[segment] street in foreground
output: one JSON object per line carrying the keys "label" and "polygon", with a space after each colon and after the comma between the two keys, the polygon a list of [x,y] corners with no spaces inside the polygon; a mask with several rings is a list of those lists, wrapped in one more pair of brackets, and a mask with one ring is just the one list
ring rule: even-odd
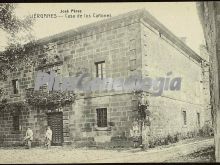
{"label": "street in foreground", "polygon": [[[208,138],[210,139],[205,139],[192,141],[185,143],[183,142],[177,143],[174,145],[158,147],[151,149],[147,151],[141,151],[140,149],[118,150],[91,149],[85,148],[79,148],[75,149],[70,147],[53,147],[49,150],[42,148],[38,147],[30,149],[31,150],[20,148],[14,148],[16,149],[8,148],[1,148],[0,153],[1,156],[0,163],[27,163],[25,164],[34,163],[91,163],[100,162],[104,163],[104,162],[108,163],[117,162],[177,162],[186,161],[186,157],[189,158],[188,155],[191,154],[206,150],[208,149],[208,152],[210,152],[210,148],[213,146],[214,142],[213,138]],[[196,162],[203,161],[202,159],[196,158],[194,159]]]}

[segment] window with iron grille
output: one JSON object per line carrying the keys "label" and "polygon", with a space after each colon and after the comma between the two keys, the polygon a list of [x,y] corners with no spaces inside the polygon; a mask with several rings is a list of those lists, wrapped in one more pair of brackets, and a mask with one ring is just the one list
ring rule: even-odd
{"label": "window with iron grille", "polygon": [[186,111],[181,112],[183,113],[183,120],[185,126],[187,124]]}
{"label": "window with iron grille", "polygon": [[100,109],[96,109],[97,113],[97,126],[100,127],[107,127],[107,108],[98,108]]}
{"label": "window with iron grille", "polygon": [[98,77],[102,79],[106,77],[105,65],[105,61],[100,61],[102,62],[97,62],[95,63],[96,67],[96,77]]}
{"label": "window with iron grille", "polygon": [[14,80],[12,80],[13,92],[13,94],[18,94],[19,90],[18,89],[18,80],[16,79]]}
{"label": "window with iron grille", "polygon": [[200,127],[200,113],[197,113],[197,116],[198,124]]}
{"label": "window with iron grille", "polygon": [[13,115],[13,129],[14,131],[18,131],[19,129],[19,124],[20,126],[19,119],[19,115],[15,115],[14,117]]}
{"label": "window with iron grille", "polygon": [[136,59],[131,59],[133,60],[130,60],[129,64],[130,62],[130,70],[133,71],[136,69]]}

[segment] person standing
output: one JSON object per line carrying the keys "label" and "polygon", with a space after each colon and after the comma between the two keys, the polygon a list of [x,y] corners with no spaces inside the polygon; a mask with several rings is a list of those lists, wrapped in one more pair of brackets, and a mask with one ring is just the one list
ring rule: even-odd
{"label": "person standing", "polygon": [[143,150],[150,148],[149,147],[150,132],[150,127],[148,123],[143,123],[142,132],[142,146]]}
{"label": "person standing", "polygon": [[51,131],[50,126],[48,126],[46,132],[45,136],[46,140],[46,144],[45,144],[48,150],[49,147],[50,149],[52,138],[52,129]]}
{"label": "person standing", "polygon": [[132,129],[130,131],[130,136],[132,137],[133,141],[133,145],[136,149],[137,148],[139,143],[140,137],[140,130],[138,124],[137,120],[136,122],[135,120],[133,123]]}
{"label": "person standing", "polygon": [[31,144],[33,140],[33,132],[29,126],[26,132],[26,137],[25,135],[24,140],[26,144],[28,149],[32,148],[31,147]]}

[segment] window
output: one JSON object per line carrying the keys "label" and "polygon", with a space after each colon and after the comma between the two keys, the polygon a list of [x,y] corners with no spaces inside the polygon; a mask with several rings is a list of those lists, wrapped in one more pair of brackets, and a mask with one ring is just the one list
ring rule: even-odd
{"label": "window", "polygon": [[197,116],[198,124],[200,127],[200,113],[197,113]]}
{"label": "window", "polygon": [[130,70],[133,71],[136,69],[136,59],[132,59],[131,61],[130,59]]}
{"label": "window", "polygon": [[49,81],[46,85],[46,90],[52,91],[51,90],[53,91],[55,81],[55,77],[57,72],[57,70],[51,70],[53,71],[48,71],[47,74],[49,74]]}
{"label": "window", "polygon": [[136,40],[135,39],[131,39],[129,45],[129,49],[132,50],[136,49]]}
{"label": "window", "polygon": [[18,80],[16,79],[14,80],[12,80],[13,92],[13,94],[18,94],[19,90],[18,92]]}
{"label": "window", "polygon": [[186,115],[186,111],[181,112],[183,113],[183,120],[185,126],[187,123]]}
{"label": "window", "polygon": [[105,66],[105,61],[101,61],[103,62],[99,62],[95,63],[96,67],[96,77],[98,77],[102,79],[106,77]]}
{"label": "window", "polygon": [[138,106],[138,100],[132,100],[132,109],[135,110],[136,110],[136,109]]}
{"label": "window", "polygon": [[15,115],[14,117],[13,115],[13,129],[14,131],[18,131],[19,129],[19,115]]}
{"label": "window", "polygon": [[97,110],[97,126],[100,127],[107,127],[107,108],[100,108],[95,110]]}

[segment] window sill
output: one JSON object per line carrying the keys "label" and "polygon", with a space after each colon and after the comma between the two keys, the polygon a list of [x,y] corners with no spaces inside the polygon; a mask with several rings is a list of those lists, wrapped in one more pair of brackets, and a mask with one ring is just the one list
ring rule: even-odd
{"label": "window sill", "polygon": [[95,131],[111,131],[111,127],[101,127],[95,126]]}
{"label": "window sill", "polygon": [[184,125],[181,127],[186,128],[187,128],[187,125]]}
{"label": "window sill", "polygon": [[20,94],[11,94],[10,97],[20,97],[22,95]]}

